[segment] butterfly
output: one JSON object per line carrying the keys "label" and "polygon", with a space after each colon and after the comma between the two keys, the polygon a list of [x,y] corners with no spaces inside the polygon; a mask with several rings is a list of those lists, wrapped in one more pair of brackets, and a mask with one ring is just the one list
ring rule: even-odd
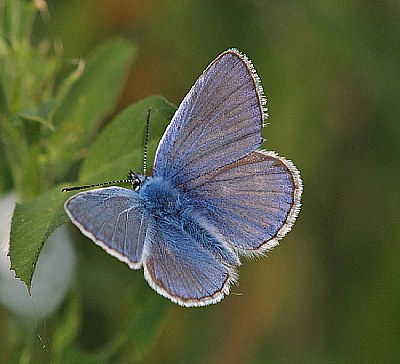
{"label": "butterfly", "polygon": [[201,75],[177,109],[157,148],[152,176],[129,173],[128,179],[133,188],[111,187],[99,188],[75,194],[64,203],[65,210],[72,222],[88,237],[110,254],[134,269],[144,268],[144,278],[155,291],[182,306],[203,306],[218,302],[229,293],[230,287],[237,279],[237,270],[241,263],[239,256],[260,256],[278,245],[278,241],[289,232],[299,212],[302,187],[301,175],[292,162],[272,152],[258,149],[262,142],[261,132],[267,117],[266,102],[260,80],[250,60],[236,49],[229,49],[217,57]]}

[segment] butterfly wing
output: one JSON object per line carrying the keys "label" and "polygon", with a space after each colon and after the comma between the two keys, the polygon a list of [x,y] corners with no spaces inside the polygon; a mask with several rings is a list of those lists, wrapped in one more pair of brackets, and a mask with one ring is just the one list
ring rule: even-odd
{"label": "butterfly wing", "polygon": [[222,166],[227,165],[243,157],[258,148],[263,140],[260,133],[263,126],[265,101],[262,95],[262,89],[257,75],[249,60],[236,50],[232,49],[223,53],[215,60],[209,66],[200,77],[180,105],[157,148],[154,166],[154,176],[169,177],[176,186],[190,181],[213,171]]}
{"label": "butterfly wing", "polygon": [[183,306],[202,306],[218,302],[229,292],[229,288],[235,279],[235,267],[239,265],[236,255],[228,249],[220,248],[219,253],[206,248],[201,240],[204,238],[204,232],[197,224],[193,223],[184,230],[180,224],[164,220],[157,223],[157,228],[152,231],[149,241],[149,249],[144,266],[145,277],[152,288],[162,295]]}
{"label": "butterfly wing", "polygon": [[261,132],[265,115],[265,101],[259,79],[249,60],[236,50],[228,50],[220,55],[205,71],[185,98],[176,112],[159,145],[156,155],[154,167],[154,175],[171,179],[175,185],[187,192],[188,197],[208,220],[224,237],[230,245],[245,254],[256,254],[272,248],[290,229],[298,213],[302,188],[302,184],[299,173],[293,164],[271,152],[255,151],[262,143]]}
{"label": "butterfly wing", "polygon": [[279,240],[289,231],[297,216],[300,206],[300,201],[302,190],[302,182],[298,171],[292,162],[288,161],[272,152],[256,151],[235,162],[229,164],[201,177],[183,184],[183,188],[187,195],[196,207],[224,237],[231,246],[248,255],[262,253],[277,245]]}
{"label": "butterfly wing", "polygon": [[141,267],[145,239],[148,231],[149,220],[140,206],[137,192],[123,188],[115,187],[109,187],[84,192],[74,195],[65,202],[65,210],[72,221],[81,231],[81,232],[107,251],[111,255],[128,264],[131,268],[136,269]]}

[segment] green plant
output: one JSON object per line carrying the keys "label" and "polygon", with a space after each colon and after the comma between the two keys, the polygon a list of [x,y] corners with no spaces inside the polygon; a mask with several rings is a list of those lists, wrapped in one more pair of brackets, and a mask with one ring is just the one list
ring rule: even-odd
{"label": "green plant", "polygon": [[[5,0],[0,2],[0,152],[5,158],[0,158],[0,194],[12,190],[16,192],[18,201],[12,218],[9,255],[11,260],[11,267],[30,291],[32,278],[41,250],[47,239],[56,228],[68,221],[62,205],[68,196],[60,191],[69,182],[78,184],[123,178],[131,167],[140,170],[146,112],[148,105],[152,107],[151,122],[153,126],[148,150],[153,151],[175,108],[162,97],[150,97],[129,107],[118,115],[99,133],[106,117],[113,111],[129,66],[135,54],[135,48],[129,41],[122,39],[109,40],[99,46],[87,57],[87,61],[79,61],[72,65],[72,71],[67,72],[60,42],[40,41],[32,43],[34,19],[38,11],[34,1]],[[53,355],[56,361],[79,362],[96,362],[107,361],[128,340],[138,341],[136,357],[141,356],[150,342],[166,305],[158,300],[141,305],[138,299],[136,314],[125,328],[99,351],[94,354],[84,353],[75,347],[75,341],[79,331],[79,295],[74,291],[67,301],[54,331]],[[152,318],[153,325],[143,321],[143,317]],[[144,337],[138,337],[137,331],[148,332]]]}

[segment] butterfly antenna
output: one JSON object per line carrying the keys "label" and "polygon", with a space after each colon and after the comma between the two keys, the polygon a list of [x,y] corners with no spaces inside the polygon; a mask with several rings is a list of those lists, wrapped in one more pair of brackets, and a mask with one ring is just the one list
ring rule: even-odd
{"label": "butterfly antenna", "polygon": [[78,186],[71,187],[62,189],[62,192],[77,191],[77,190],[90,189],[96,187],[104,186],[121,183],[132,183],[132,178],[129,177],[129,179],[120,180],[105,182],[95,184]]}
{"label": "butterfly antenna", "polygon": [[144,176],[146,176],[147,166],[147,156],[148,144],[149,130],[150,116],[151,110],[151,106],[149,106],[147,110],[146,120],[146,124],[145,141],[144,146],[143,165],[143,172]]}
{"label": "butterfly antenna", "polygon": [[[96,187],[111,185],[121,183],[131,183],[134,190],[139,184],[140,186],[140,181],[137,176],[134,172],[130,171],[128,175],[128,179],[112,181],[88,185],[76,186],[71,187],[62,189],[62,192],[77,191],[77,190],[90,189]],[[145,143],[144,144],[143,168],[144,177],[146,176],[147,164],[147,155],[148,145],[149,129],[151,106],[149,106],[147,110],[146,121]]]}

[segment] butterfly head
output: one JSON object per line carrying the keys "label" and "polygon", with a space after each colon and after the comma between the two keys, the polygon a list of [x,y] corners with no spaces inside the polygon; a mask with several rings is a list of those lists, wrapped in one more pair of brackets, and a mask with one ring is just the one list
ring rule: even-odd
{"label": "butterfly head", "polygon": [[146,180],[146,176],[139,175],[130,170],[127,177],[127,181],[132,184],[132,188],[134,191],[138,191],[140,188],[142,183]]}

